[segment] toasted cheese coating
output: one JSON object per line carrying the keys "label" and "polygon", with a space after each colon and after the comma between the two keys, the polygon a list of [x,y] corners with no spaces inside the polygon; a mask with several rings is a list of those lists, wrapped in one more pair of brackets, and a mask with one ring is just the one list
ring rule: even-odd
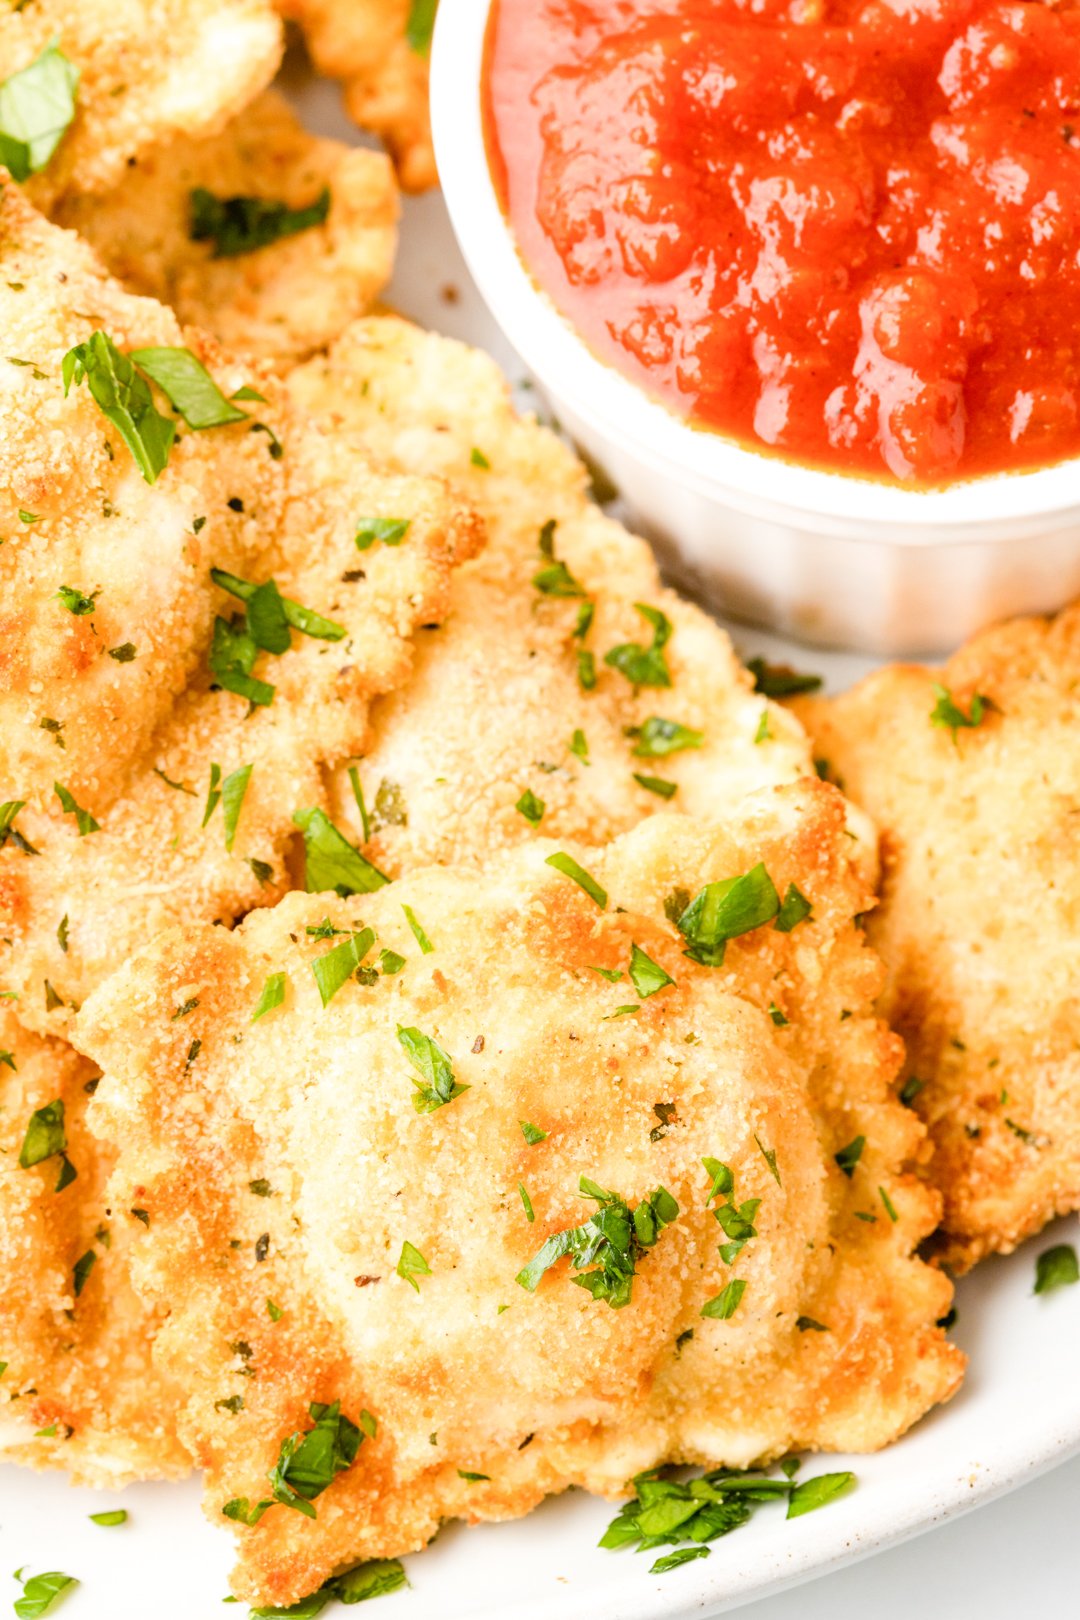
{"label": "toasted cheese coating", "polygon": [[[107,1072],[92,1106],[92,1127],[120,1148],[109,1194],[118,1208],[138,1197],[150,1215],[132,1258],[137,1288],[171,1312],[154,1348],[157,1365],[187,1391],[179,1429],[207,1478],[206,1511],[217,1523],[230,1500],[263,1500],[283,1440],[310,1427],[308,1402],[338,1402],[353,1422],[367,1409],[378,1431],[318,1497],[314,1520],[275,1503],[256,1527],[238,1525],[237,1595],[289,1604],[356,1560],[420,1547],[446,1518],[509,1518],[569,1484],[616,1496],[635,1471],[667,1459],[743,1465],[799,1446],[869,1450],[887,1443],[958,1385],[963,1359],[934,1324],[948,1306],[950,1283],[912,1254],[936,1220],[937,1197],[904,1168],[922,1149],[923,1127],[892,1095],[900,1044],[872,1013],[881,970],[853,919],[869,902],[835,790],[811,781],[756,793],[726,823],[706,828],[685,817],[655,817],[604,851],[569,850],[608,895],[604,908],[545,859],[566,849],[547,840],[491,858],[482,883],[469,868],[429,868],[368,896],[293,895],[229,932],[204,926],[166,932],[119,971],[82,1009],[76,1040]],[[635,1205],[664,1187],[679,1211],[637,1261],[630,1301],[617,1310],[579,1287],[562,1259],[529,1292],[514,1279],[550,1235],[585,1222],[598,1206],[577,1190],[582,1174]],[[795,882],[813,913],[787,933],[766,925],[730,941],[721,968],[693,965],[664,909],[671,892],[746,873],[761,862],[782,894]],[[417,1112],[402,1030],[438,1042],[462,1091],[432,1112]],[[703,1157],[728,1165],[737,1201],[759,1199],[752,1239],[726,1264]],[[378,971],[384,949],[406,958],[400,972],[363,971],[322,1005],[312,967],[363,926],[375,932],[362,964]],[[675,981],[641,1001],[625,976],[635,943]],[[701,1308],[736,1276],[747,1288],[730,1320],[704,1319]],[[251,1022],[266,979],[286,975],[281,1005]],[[858,1133],[867,1141],[850,1180],[833,1158]],[[398,1270],[405,1243],[424,1258],[416,1292]],[[423,954],[406,922],[408,904],[434,948]],[[799,1331],[799,1316],[811,1316],[828,1331]],[[547,1136],[529,1145],[522,1120]]]}
{"label": "toasted cheese coating", "polygon": [[[1080,612],[1074,607],[1053,620],[1021,618],[971,640],[941,671],[903,665],[882,669],[836,700],[803,702],[798,709],[832,775],[881,828],[882,883],[880,903],[867,920],[868,934],[888,967],[882,1011],[907,1042],[906,1078],[922,1083],[913,1104],[927,1123],[935,1148],[928,1172],[945,1197],[941,1257],[961,1270],[992,1251],[1009,1251],[1053,1217],[1080,1207],[1080,1053],[1077,1048],[1080,900],[1076,831],[1080,808],[1080,766],[1074,745],[1080,720]],[[941,685],[970,720],[976,696],[990,700],[977,725],[951,729],[931,723]]]}

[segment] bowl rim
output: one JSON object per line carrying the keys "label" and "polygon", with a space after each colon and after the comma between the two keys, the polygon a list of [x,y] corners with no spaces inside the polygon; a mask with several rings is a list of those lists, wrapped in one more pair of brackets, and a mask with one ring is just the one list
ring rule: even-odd
{"label": "bowl rim", "polygon": [[606,440],[614,440],[648,466],[724,506],[826,532],[849,531],[858,538],[895,541],[916,546],[951,540],[958,543],[1017,538],[1018,530],[1064,526],[1080,517],[1080,457],[1031,471],[999,473],[958,482],[943,489],[914,490],[816,468],[755,451],[685,421],[593,352],[547,294],[532,280],[499,203],[486,154],[480,91],[487,22],[492,0],[441,0],[432,46],[431,103],[436,158],[445,201],[466,263],[498,326],[544,388],[572,403],[573,413]]}

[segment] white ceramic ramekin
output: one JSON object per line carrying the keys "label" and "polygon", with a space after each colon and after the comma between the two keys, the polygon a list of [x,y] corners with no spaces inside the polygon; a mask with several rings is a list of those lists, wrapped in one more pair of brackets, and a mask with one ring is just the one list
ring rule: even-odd
{"label": "white ceramic ramekin", "polygon": [[889,655],[946,650],[974,631],[1010,613],[1053,610],[1080,593],[1080,460],[1033,472],[964,481],[939,492],[919,492],[811,469],[753,452],[681,420],[593,354],[526,271],[499,205],[486,159],[479,88],[489,0],[441,0],[432,58],[432,106],[439,174],[463,255],[494,317],[550,399],[562,425],[613,480],[642,530],[655,542],[668,572],[723,612],[821,643]]}

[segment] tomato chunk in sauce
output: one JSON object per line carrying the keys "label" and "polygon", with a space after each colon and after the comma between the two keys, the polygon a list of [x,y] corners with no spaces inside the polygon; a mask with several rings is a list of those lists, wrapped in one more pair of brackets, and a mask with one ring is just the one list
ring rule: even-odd
{"label": "tomato chunk in sauce", "polygon": [[1080,0],[496,0],[489,27],[483,98],[492,171],[526,266],[595,351],[686,417],[752,447],[832,470],[923,485],[1052,463],[1080,454]]}

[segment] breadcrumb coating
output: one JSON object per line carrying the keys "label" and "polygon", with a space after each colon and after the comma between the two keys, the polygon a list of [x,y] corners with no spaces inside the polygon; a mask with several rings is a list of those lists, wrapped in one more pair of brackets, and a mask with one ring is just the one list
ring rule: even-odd
{"label": "breadcrumb coating", "polygon": [[[368,311],[390,276],[396,242],[398,195],[391,165],[383,155],[309,135],[280,96],[267,91],[218,134],[179,138],[148,153],[126,171],[121,183],[103,196],[68,198],[53,216],[85,237],[116,277],[134,290],[172,306],[181,321],[205,328],[234,350],[279,362],[301,360],[330,343],[352,320]],[[193,193],[203,190],[222,200],[257,197],[296,210],[312,209],[329,190],[329,208],[324,221],[250,252],[216,257],[213,240],[193,240]]]}
{"label": "breadcrumb coating", "polygon": [[[166,1311],[140,1302],[127,1275],[130,1241],[139,1220],[112,1206],[104,1188],[116,1155],[88,1132],[86,1114],[99,1071],[60,1040],[38,1038],[21,1026],[7,1001],[0,1008],[0,1359],[6,1363],[0,1389],[0,1456],[35,1468],[64,1467],[78,1483],[114,1487],[135,1479],[183,1477],[191,1463],[175,1431],[180,1394],[151,1359],[150,1344]],[[62,1104],[66,1160],[58,1152],[24,1168],[19,1161],[34,1112]],[[76,1176],[60,1187],[62,1161],[68,1163]]]}
{"label": "breadcrumb coating", "polygon": [[47,207],[70,193],[100,194],[119,184],[130,161],[176,138],[218,131],[265,87],[277,71],[282,49],[281,27],[270,0],[35,0],[30,4],[5,6],[0,21],[0,81],[27,67],[54,40],[79,73],[75,117],[45,169],[30,178],[27,189],[38,207]]}
{"label": "breadcrumb coating", "polygon": [[[358,431],[377,455],[404,469],[436,471],[476,507],[488,526],[485,552],[455,575],[448,618],[419,636],[415,669],[407,688],[373,710],[372,736],[358,768],[369,814],[371,858],[393,875],[433,861],[486,861],[493,850],[544,835],[599,845],[665,807],[710,818],[756,787],[812,774],[811,750],[801,729],[784,710],[756,694],[724,631],[698,609],[661,585],[651,551],[591,501],[585,469],[553,431],[513,411],[502,374],[487,355],[389,316],[357,322],[328,353],[291,374],[288,387],[295,404],[337,429]],[[619,669],[605,664],[605,653],[630,643],[648,648],[655,632],[640,608],[665,614],[672,630],[662,653],[670,686],[637,686]],[[336,816],[362,837],[351,781],[342,770],[331,786]],[[687,733],[650,740],[649,720],[676,721]],[[526,792],[544,807],[538,822],[518,808]],[[582,686],[578,657],[586,653],[596,685]],[[539,589],[534,581],[547,575],[559,594]],[[581,635],[581,613],[592,604],[592,621]],[[554,558],[540,552],[546,530]]]}
{"label": "breadcrumb coating", "polygon": [[[841,795],[810,780],[753,794],[722,826],[657,816],[601,852],[544,841],[491,858],[481,884],[469,868],[428,868],[370,895],[293,895],[230,932],[201,926],[165,932],[96,993],[80,1015],[76,1040],[107,1072],[92,1106],[92,1127],[121,1148],[109,1194],[120,1209],[138,1200],[150,1217],[134,1248],[135,1286],[171,1311],[154,1349],[157,1365],[186,1389],[180,1431],[207,1479],[206,1512],[219,1524],[227,1502],[269,1500],[268,1475],[287,1436],[310,1428],[308,1402],[336,1402],[354,1424],[368,1411],[377,1429],[319,1496],[312,1519],[275,1502],[254,1528],[238,1524],[237,1595],[287,1605],[359,1559],[419,1548],[446,1518],[507,1519],[573,1483],[614,1497],[636,1471],[667,1459],[743,1465],[797,1447],[879,1448],[956,1388],[964,1361],[935,1324],[949,1304],[950,1282],[912,1254],[936,1220],[937,1196],[903,1168],[922,1149],[923,1127],[891,1092],[901,1048],[872,1012],[881,971],[854,920],[871,900],[852,856]],[[531,1293],[514,1280],[549,1236],[587,1220],[598,1206],[577,1189],[582,1174],[635,1205],[664,1187],[679,1210],[637,1260],[630,1301],[618,1309],[576,1287],[566,1260],[553,1265]],[[693,965],[664,909],[672,893],[748,872],[761,862],[783,895],[794,882],[813,911],[787,933],[765,925],[730,941],[721,968]],[[759,1199],[752,1238],[725,1263],[710,1201],[709,1155],[729,1166],[735,1200]],[[438,1042],[461,1089],[434,1111],[416,1112],[409,1038]],[[352,946],[363,968],[321,1006],[313,966],[365,925],[377,937]],[[674,981],[642,999],[626,976],[634,944]],[[570,852],[607,893],[605,908],[545,859]],[[702,1307],[737,1276],[747,1287],[730,1319],[703,1318]],[[267,980],[283,973],[281,1003],[252,1022]],[[859,1134],[867,1140],[849,1179],[833,1158]],[[409,1244],[423,1257],[410,1286],[401,1266]],[[402,909],[409,906],[433,949],[423,953]]]}
{"label": "breadcrumb coating", "polygon": [[[940,1255],[959,1271],[992,1252],[1008,1252],[1056,1215],[1080,1208],[1080,1052],[1077,1045],[1080,891],[1076,830],[1080,807],[1080,765],[1074,743],[1080,726],[1080,610],[1072,608],[1054,620],[1021,618],[976,636],[940,670],[900,665],[880,670],[837,699],[800,702],[799,713],[833,776],[881,827],[881,902],[867,920],[868,934],[889,969],[881,1010],[907,1043],[906,1076],[935,1146],[928,1172],[945,1199]],[[969,724],[933,724],[943,689]]]}

